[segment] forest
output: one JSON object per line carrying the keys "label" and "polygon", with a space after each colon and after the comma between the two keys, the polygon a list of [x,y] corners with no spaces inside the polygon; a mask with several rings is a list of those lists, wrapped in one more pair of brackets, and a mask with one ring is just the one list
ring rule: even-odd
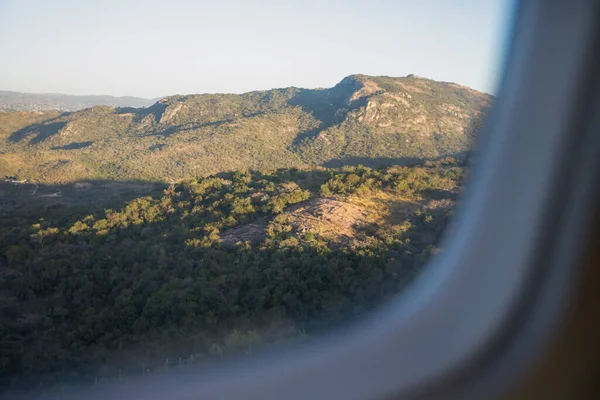
{"label": "forest", "polygon": [[[167,358],[217,359],[232,354],[251,353],[278,343],[316,335],[351,322],[398,295],[420,272],[428,259],[439,252],[439,239],[453,211],[465,174],[465,162],[447,158],[409,166],[395,165],[377,168],[359,166],[241,170],[191,178],[107,203],[94,195],[95,207],[77,207],[72,204],[54,205],[51,211],[35,205],[26,213],[2,213],[0,231],[0,388],[65,384],[114,378],[118,371],[158,370]],[[90,187],[79,183],[80,190]]]}

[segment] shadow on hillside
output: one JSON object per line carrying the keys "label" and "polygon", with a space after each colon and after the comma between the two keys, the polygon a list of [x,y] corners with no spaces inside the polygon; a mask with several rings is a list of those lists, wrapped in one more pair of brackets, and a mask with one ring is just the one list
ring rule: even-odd
{"label": "shadow on hillside", "polygon": [[385,157],[345,157],[343,158],[338,158],[329,160],[322,164],[324,167],[331,168],[340,168],[344,166],[355,166],[362,165],[371,168],[376,168],[397,165],[407,166],[419,164],[423,162],[423,160],[418,158],[408,157],[391,158]]}
{"label": "shadow on hillside", "polygon": [[288,101],[289,106],[298,107],[311,114],[325,125],[329,125],[333,123],[334,119],[334,114],[336,110],[337,104],[332,103],[328,98],[329,89],[299,89],[295,95]]}
{"label": "shadow on hillside", "polygon": [[91,146],[94,142],[92,141],[88,141],[86,142],[75,142],[62,146],[55,146],[50,149],[54,150],[76,150],[84,148]]}
{"label": "shadow on hillside", "polygon": [[304,141],[315,137],[324,130],[344,120],[348,113],[366,105],[366,99],[362,98],[349,102],[354,88],[339,87],[337,86],[331,89],[300,89],[288,102],[289,106],[300,107],[305,112],[312,114],[320,123],[318,127],[299,132],[293,143],[293,146],[298,146]]}
{"label": "shadow on hillside", "polygon": [[88,180],[65,184],[45,184],[0,182],[0,220],[2,224],[10,224],[22,220],[36,220],[42,217],[48,221],[65,221],[65,219],[75,219],[110,208],[119,209],[133,199],[144,196],[161,196],[162,192],[168,185],[162,182],[130,181]]}
{"label": "shadow on hillside", "polygon": [[458,161],[458,165],[464,166],[470,157],[472,157],[472,152],[468,151],[464,151],[437,157],[426,158],[408,157],[400,157],[396,158],[390,157],[347,157],[331,159],[321,164],[323,166],[329,168],[340,168],[346,166],[356,166],[360,165],[371,168],[378,168],[396,165],[403,166],[412,166],[422,164],[429,161],[433,162],[443,160],[449,158],[453,158]]}
{"label": "shadow on hillside", "polygon": [[[157,125],[155,129],[152,132],[140,135],[140,137],[161,136],[165,137],[184,132],[192,131],[209,127],[217,127],[229,123],[235,122],[239,117],[230,116],[229,118],[223,118],[215,121],[199,122],[190,122],[179,125]],[[266,114],[263,112],[259,112],[245,114],[240,118],[251,118]],[[160,120],[160,116],[155,117],[156,122]]]}
{"label": "shadow on hillside", "polygon": [[139,136],[145,137],[150,136],[170,136],[176,133],[180,133],[210,127],[218,126],[224,123],[231,122],[230,120],[220,120],[218,121],[209,122],[201,123],[187,123],[182,125],[172,126],[167,126],[166,128],[160,129],[155,132],[150,133]]}
{"label": "shadow on hillside", "polygon": [[66,121],[56,122],[52,122],[59,118],[69,114],[65,112],[58,117],[42,123],[38,123],[27,126],[11,134],[8,139],[12,142],[18,142],[30,136],[35,136],[30,143],[33,144],[37,144],[45,140],[54,135],[58,134],[61,129],[66,125]]}
{"label": "shadow on hillside", "polygon": [[142,107],[138,108],[134,107],[116,107],[114,111],[118,114],[134,114],[135,116],[134,121],[139,123],[142,119],[150,114],[154,116],[155,121],[158,122],[166,109],[167,105],[163,103],[158,103],[158,102],[148,107]]}

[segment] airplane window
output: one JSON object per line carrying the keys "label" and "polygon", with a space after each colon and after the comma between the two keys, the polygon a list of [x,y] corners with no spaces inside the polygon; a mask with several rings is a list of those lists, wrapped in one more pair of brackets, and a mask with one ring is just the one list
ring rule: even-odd
{"label": "airplane window", "polygon": [[500,72],[509,3],[495,1],[247,2],[239,0],[204,2],[151,0],[126,2],[8,1],[0,3],[0,51],[5,62],[0,66],[0,281],[0,391],[25,390],[59,393],[71,385],[103,385],[150,374],[173,374],[189,365],[208,365],[309,339],[354,322],[401,293],[442,249],[440,243],[476,157],[478,135],[492,106]]}

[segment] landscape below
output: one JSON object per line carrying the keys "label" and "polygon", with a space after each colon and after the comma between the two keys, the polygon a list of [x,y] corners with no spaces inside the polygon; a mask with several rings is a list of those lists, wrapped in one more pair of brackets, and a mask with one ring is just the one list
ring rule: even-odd
{"label": "landscape below", "polygon": [[10,177],[0,188],[0,389],[34,386],[57,391],[65,384],[103,382],[169,368],[169,360],[207,362],[234,354],[247,354],[345,325],[396,296],[419,273],[429,258],[439,252],[439,239],[450,218],[463,183],[467,156],[491,97],[454,84],[436,82],[416,77],[397,78],[350,76],[331,89],[310,90],[291,88],[235,95],[170,96],[143,110],[98,107],[70,113],[0,112],[0,173]]}

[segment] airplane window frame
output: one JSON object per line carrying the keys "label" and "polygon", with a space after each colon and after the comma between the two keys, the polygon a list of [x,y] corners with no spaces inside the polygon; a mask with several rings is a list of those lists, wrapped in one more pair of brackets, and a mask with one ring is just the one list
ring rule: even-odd
{"label": "airplane window frame", "polygon": [[246,399],[362,399],[386,397],[435,399],[442,398],[480,399],[499,393],[523,372],[541,350],[566,309],[567,300],[579,274],[575,266],[582,241],[591,221],[586,219],[594,201],[600,156],[599,113],[598,78],[594,78],[594,65],[598,60],[599,3],[582,0],[567,2],[534,0],[520,3],[516,9],[512,39],[501,88],[482,139],[480,155],[455,220],[445,236],[444,251],[398,299],[352,329],[336,333],[309,344],[206,371],[196,369],[162,377],[144,377],[125,384],[88,389],[72,398],[153,399],[241,398]]}

